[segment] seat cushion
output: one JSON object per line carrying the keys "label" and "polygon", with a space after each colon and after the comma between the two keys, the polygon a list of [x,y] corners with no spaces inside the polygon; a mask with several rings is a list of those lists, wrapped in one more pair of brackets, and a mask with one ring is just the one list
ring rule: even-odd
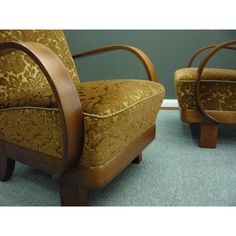
{"label": "seat cushion", "polygon": [[[210,68],[206,68],[203,73],[200,86],[200,98],[203,106],[206,110],[227,111],[236,111],[236,70],[231,70]],[[187,110],[196,110],[196,96],[195,89],[197,73],[197,68],[184,68],[176,71],[175,75],[176,93],[180,108]]]}
{"label": "seat cushion", "polygon": [[[83,109],[84,123],[84,146],[82,156],[79,163],[83,166],[97,166],[102,165],[111,159],[112,157],[120,152],[136,138],[142,134],[155,124],[156,117],[163,99],[165,91],[163,86],[155,82],[136,80],[116,80],[112,81],[102,81],[83,83],[78,87]],[[59,114],[57,108],[21,107],[9,108],[0,110],[0,139],[14,144],[50,155],[56,158],[62,158],[63,149],[61,127]]]}
{"label": "seat cushion", "polygon": [[[55,98],[45,76],[40,69],[29,56],[22,52],[17,50],[5,50],[0,52],[0,108],[27,106],[50,107],[55,107]],[[59,30],[0,30],[0,42],[13,41],[23,41],[38,42],[48,47],[61,59],[74,82],[76,87],[78,87],[79,81],[75,65],[66,41],[63,31]]]}
{"label": "seat cushion", "polygon": [[136,138],[142,134],[155,124],[157,114],[164,96],[164,87],[158,83],[148,81],[132,80],[115,80],[113,81],[103,81],[82,83],[80,92],[84,114],[85,133],[84,150],[80,161],[82,166],[97,166],[102,165],[108,161],[113,157],[120,152]]}

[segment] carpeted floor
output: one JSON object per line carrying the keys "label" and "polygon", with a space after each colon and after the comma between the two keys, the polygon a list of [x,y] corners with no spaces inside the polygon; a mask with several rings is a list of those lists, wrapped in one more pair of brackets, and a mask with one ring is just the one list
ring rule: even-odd
{"label": "carpeted floor", "polygon": [[[157,138],[143,153],[143,162],[139,165],[132,164],[125,170],[104,189],[91,192],[90,197],[90,204],[94,206],[236,206],[236,126],[220,126],[218,144],[216,149],[203,149],[198,147],[198,141],[195,133],[191,133],[188,125],[180,121],[179,115],[179,111],[160,111],[158,119]],[[57,184],[47,175],[17,162],[15,171],[11,180],[6,182],[0,182],[0,206],[58,206],[60,203]]]}

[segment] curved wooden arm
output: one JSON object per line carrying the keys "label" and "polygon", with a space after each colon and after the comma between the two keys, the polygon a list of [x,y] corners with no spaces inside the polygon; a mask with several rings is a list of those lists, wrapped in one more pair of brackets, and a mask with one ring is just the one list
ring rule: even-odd
{"label": "curved wooden arm", "polygon": [[47,79],[55,97],[58,107],[62,125],[63,137],[63,157],[62,164],[58,170],[56,170],[55,176],[59,177],[62,174],[67,170],[73,167],[74,164],[77,163],[82,150],[83,137],[82,124],[82,109],[79,97],[76,89],[73,82],[64,65],[61,61],[50,49],[43,45],[39,43],[33,42],[5,42],[0,44],[0,50],[9,49],[14,49],[22,51],[32,58],[42,71]]}
{"label": "curved wooden arm", "polygon": [[213,55],[214,55],[219,51],[222,49],[227,48],[231,48],[230,45],[232,45],[236,44],[236,40],[232,41],[231,41],[223,43],[214,47],[205,57],[201,62],[199,67],[198,68],[197,72],[196,87],[196,100],[197,106],[202,113],[209,121],[219,124],[223,122],[216,119],[207,113],[203,107],[201,103],[200,96],[200,87],[201,77],[204,69],[207,63]]}
{"label": "curved wooden arm", "polygon": [[86,52],[73,55],[73,57],[74,59],[83,57],[93,55],[110,51],[119,50],[125,50],[129,51],[137,56],[144,66],[148,76],[148,79],[151,81],[157,81],[157,77],[155,69],[153,64],[149,57],[141,50],[137,48],[131,46],[125,45],[110,45],[112,46],[108,46],[89,51]]}
{"label": "curved wooden arm", "polygon": [[[191,67],[194,61],[199,54],[204,51],[208,49],[214,48],[218,45],[210,45],[206,46],[202,48],[195,52],[191,59],[189,61],[187,67]],[[224,47],[224,49],[227,49],[236,50],[236,47]]]}

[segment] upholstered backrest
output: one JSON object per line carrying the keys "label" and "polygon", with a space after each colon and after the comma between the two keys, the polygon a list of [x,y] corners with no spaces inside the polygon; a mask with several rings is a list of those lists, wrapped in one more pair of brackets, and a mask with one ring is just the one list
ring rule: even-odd
{"label": "upholstered backrest", "polygon": [[[32,106],[55,107],[55,99],[46,78],[37,65],[33,61],[31,58],[22,52],[10,50],[0,52],[0,108],[19,106]],[[68,71],[75,84],[77,88],[79,83],[79,78],[77,74],[75,65],[66,41],[63,31],[57,30],[0,30],[0,42],[11,41],[28,41],[41,43],[50,48],[61,59]]]}

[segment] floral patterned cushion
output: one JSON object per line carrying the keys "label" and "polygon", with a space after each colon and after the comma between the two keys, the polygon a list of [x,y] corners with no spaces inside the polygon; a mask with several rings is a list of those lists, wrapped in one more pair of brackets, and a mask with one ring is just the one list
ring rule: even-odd
{"label": "floral patterned cushion", "polygon": [[[156,82],[137,80],[127,80],[97,81],[84,83],[80,83],[73,60],[69,51],[63,32],[58,30],[4,30],[0,32],[0,42],[9,41],[33,41],[41,43],[52,49],[62,61],[65,65],[73,80],[80,97],[83,109],[84,125],[84,144],[82,156],[79,163],[83,166],[98,166],[104,164],[121,151],[134,140],[145,132],[155,124],[155,120],[165,93],[164,87]],[[28,56],[21,52],[13,50],[0,51],[0,140],[49,155],[53,158],[62,158],[63,148],[63,141],[62,132],[59,114],[56,102],[48,83],[45,77],[37,66]]]}
{"label": "floral patterned cushion", "polygon": [[[79,163],[83,166],[98,166],[107,162],[113,156],[121,151],[136,138],[141,135],[155,124],[156,117],[165,93],[164,87],[158,83],[154,82],[138,80],[115,80],[113,81],[98,81],[81,83],[78,90],[83,108],[84,124],[84,144],[83,153]],[[62,158],[63,149],[62,142],[62,136],[59,113],[57,108],[44,108],[28,106],[29,107],[16,107],[0,109],[0,139],[16,145],[47,154],[56,158]]]}
{"label": "floral patterned cushion", "polygon": [[[201,81],[200,89],[201,93],[200,98],[203,106],[206,110],[227,111],[236,111],[236,70],[231,70],[210,68],[206,68],[203,73]],[[197,68],[184,68],[176,71],[175,75],[176,93],[180,108],[187,110],[197,110],[196,104],[195,83],[197,75]]]}

